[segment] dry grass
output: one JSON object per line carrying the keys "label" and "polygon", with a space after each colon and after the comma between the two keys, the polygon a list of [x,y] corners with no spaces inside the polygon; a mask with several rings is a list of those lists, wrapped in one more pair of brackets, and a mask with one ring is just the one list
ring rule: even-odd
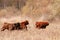
{"label": "dry grass", "polygon": [[[49,26],[48,25],[46,29],[37,29],[37,28],[35,28],[34,22],[32,21],[32,19],[26,19],[29,20],[29,22],[30,24],[28,25],[28,31],[25,30],[14,30],[14,31],[8,31],[8,30],[5,30],[5,31],[0,31],[0,40],[60,40],[60,25],[59,25],[60,23],[56,22],[54,23],[50,23]],[[13,20],[19,19],[19,17],[16,17],[15,19],[11,20],[12,18],[10,18],[10,22],[14,22]],[[0,29],[2,27],[3,23],[1,22]],[[24,19],[26,20],[25,18],[21,20],[20,20],[20,22],[23,21]],[[16,23],[17,21],[15,21]],[[19,20],[18,20],[19,21]],[[9,21],[8,22],[9,22]]]}
{"label": "dry grass", "polygon": [[[28,29],[28,31],[24,30],[18,30],[10,31],[6,30],[2,32],[3,31],[0,31],[0,40],[60,40],[60,21],[59,23],[60,19],[60,0],[26,0],[26,5],[23,5],[23,7],[21,7],[21,10],[19,10],[14,7],[14,5],[11,7],[7,7],[5,8],[0,10],[0,30],[1,30],[1,26],[2,28],[4,22],[10,22],[8,23],[12,22],[12,23],[16,22],[20,22],[26,20],[30,21],[29,22]],[[46,29],[36,29],[35,26],[35,22],[37,21],[48,21],[49,23],[49,27],[48,25]],[[23,1],[24,1],[25,0],[23,0]],[[23,4],[23,3],[22,2],[22,4]]]}

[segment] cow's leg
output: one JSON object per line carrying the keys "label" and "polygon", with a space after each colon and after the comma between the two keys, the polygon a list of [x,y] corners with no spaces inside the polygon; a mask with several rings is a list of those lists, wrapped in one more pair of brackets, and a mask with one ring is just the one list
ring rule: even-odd
{"label": "cow's leg", "polygon": [[20,26],[18,26],[17,29],[18,31],[20,28]]}
{"label": "cow's leg", "polygon": [[42,25],[41,28],[45,29],[46,27],[46,25]]}
{"label": "cow's leg", "polygon": [[25,26],[26,31],[27,30],[27,26]]}
{"label": "cow's leg", "polygon": [[2,29],[1,27],[1,31],[4,31],[5,30],[4,26]]}
{"label": "cow's leg", "polygon": [[8,30],[10,30],[10,32],[13,28],[13,26],[9,26]]}
{"label": "cow's leg", "polygon": [[26,27],[24,24],[23,29],[27,30],[27,25]]}
{"label": "cow's leg", "polygon": [[11,29],[15,30],[18,28],[14,27]]}
{"label": "cow's leg", "polygon": [[40,29],[41,25],[36,25],[36,28]]}
{"label": "cow's leg", "polygon": [[27,30],[27,26],[25,24],[23,27],[22,25],[22,29]]}

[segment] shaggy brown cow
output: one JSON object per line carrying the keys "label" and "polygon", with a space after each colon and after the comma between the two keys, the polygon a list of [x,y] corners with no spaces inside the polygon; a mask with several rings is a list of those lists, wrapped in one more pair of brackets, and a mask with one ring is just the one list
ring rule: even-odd
{"label": "shaggy brown cow", "polygon": [[47,22],[36,22],[36,28],[40,28],[38,29],[42,28],[46,28],[47,25],[48,27],[49,23]]}
{"label": "shaggy brown cow", "polygon": [[27,20],[26,21],[19,23],[20,22],[16,23],[4,23],[3,27],[2,27],[1,31],[4,31],[5,29],[10,30],[22,29],[26,29],[27,31],[27,26],[29,23]]}
{"label": "shaggy brown cow", "polygon": [[27,20],[25,21],[20,23],[20,29],[26,29],[27,31],[27,26],[29,23]]}
{"label": "shaggy brown cow", "polygon": [[3,27],[2,27],[1,31],[4,31],[5,29],[10,30],[14,30],[12,29],[16,26],[11,23],[4,23]]}

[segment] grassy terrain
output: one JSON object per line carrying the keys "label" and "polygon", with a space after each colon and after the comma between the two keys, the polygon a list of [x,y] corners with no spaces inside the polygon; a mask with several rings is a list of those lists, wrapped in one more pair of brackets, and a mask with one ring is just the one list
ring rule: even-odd
{"label": "grassy terrain", "polygon": [[[0,12],[0,30],[1,30],[1,26],[2,28],[4,22],[12,23],[19,22],[26,20],[30,21],[29,22],[28,29],[28,31],[24,30],[18,30],[10,31],[6,30],[2,32],[3,31],[0,31],[0,40],[60,40],[60,0],[19,0],[17,3],[17,0],[13,1],[15,0],[11,1],[13,0],[7,0],[9,1],[5,0],[4,2],[1,0],[0,1],[0,5],[1,3],[0,9],[1,7]],[[37,21],[48,21],[49,23],[49,27],[48,25],[46,29],[39,29],[35,28],[35,22]],[[4,5],[5,3],[5,7]]]}

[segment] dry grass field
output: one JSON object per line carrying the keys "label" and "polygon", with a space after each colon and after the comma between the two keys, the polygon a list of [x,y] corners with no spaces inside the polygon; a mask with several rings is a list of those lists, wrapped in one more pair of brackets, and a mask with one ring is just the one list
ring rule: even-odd
{"label": "dry grass field", "polygon": [[[8,30],[5,30],[5,31],[0,31],[0,40],[60,40],[60,23],[58,22],[49,23],[49,26],[46,27],[46,29],[37,29],[37,28],[35,28],[34,22],[33,23],[31,19],[27,19],[27,20],[29,20],[30,24],[27,27],[28,27],[28,30],[27,31],[26,30],[13,30],[13,31],[8,31]],[[12,18],[10,19],[10,21],[8,20],[8,22],[17,22],[20,21],[21,22],[22,20],[25,20],[23,19],[21,20],[21,18],[17,17],[14,20],[15,21],[11,20]],[[3,24],[3,22],[0,23],[1,25],[0,25],[0,30]],[[20,20],[16,21],[17,19],[20,19]],[[26,20],[26,19],[25,19]]]}
{"label": "dry grass field", "polygon": [[[0,40],[60,40],[60,0],[22,0],[22,1],[20,0],[21,2],[20,2],[20,6],[18,5],[17,6],[19,6],[18,8],[20,8],[20,9],[18,9],[15,7],[15,5],[13,5],[17,0],[15,2],[12,1],[12,2],[11,2],[13,6],[6,6],[6,5],[8,5],[9,2],[7,2],[7,0],[5,2],[7,2],[5,5],[3,9],[0,9]],[[27,20],[29,21],[29,25],[27,27],[28,30],[13,30],[13,31],[8,31],[9,30],[1,31],[1,28],[2,28],[4,22],[8,22],[8,23],[16,23],[16,22],[22,22],[22,21]],[[48,21],[49,22],[49,25],[46,27],[46,29],[37,29],[37,28],[35,28],[35,23],[36,21]],[[24,4],[25,3],[25,4]],[[6,7],[5,7],[6,6]],[[20,6],[21,6],[21,7]]]}

